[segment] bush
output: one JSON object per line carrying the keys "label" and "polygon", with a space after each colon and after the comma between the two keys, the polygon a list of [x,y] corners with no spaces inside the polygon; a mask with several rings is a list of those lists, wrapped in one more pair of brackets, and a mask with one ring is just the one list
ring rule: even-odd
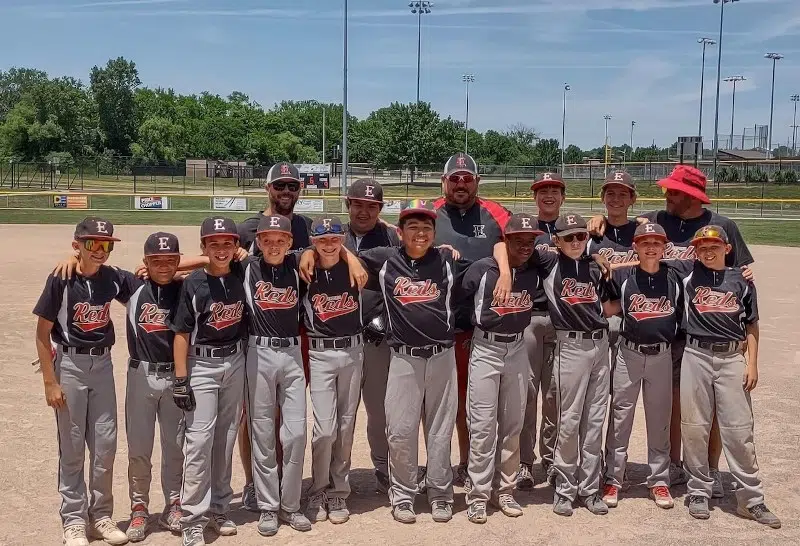
{"label": "bush", "polygon": [[745,183],[757,185],[761,184],[765,184],[769,182],[768,174],[760,169],[756,168],[747,171],[745,175]]}
{"label": "bush", "polygon": [[729,166],[725,167],[718,171],[717,176],[719,183],[726,184],[734,184],[740,182],[740,177],[738,169]]}
{"label": "bush", "polygon": [[781,170],[776,173],[774,177],[774,183],[780,185],[794,185],[798,183],[798,177],[797,173],[793,170]]}

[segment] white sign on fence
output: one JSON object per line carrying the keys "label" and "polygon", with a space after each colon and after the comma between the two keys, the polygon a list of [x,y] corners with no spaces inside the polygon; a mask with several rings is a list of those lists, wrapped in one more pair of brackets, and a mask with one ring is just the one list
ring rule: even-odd
{"label": "white sign on fence", "polygon": [[388,200],[384,202],[384,206],[382,212],[390,214],[397,214],[401,213],[402,201],[397,200]]}
{"label": "white sign on fence", "polygon": [[313,212],[322,213],[324,210],[324,204],[323,200],[319,199],[299,199],[296,204],[294,210],[296,212]]}
{"label": "white sign on fence", "polygon": [[165,210],[169,209],[169,199],[165,196],[142,196],[138,195],[134,197],[134,205],[135,209],[146,210]]}
{"label": "white sign on fence", "polygon": [[216,210],[241,211],[247,211],[247,199],[243,197],[213,197],[213,209]]}
{"label": "white sign on fence", "polygon": [[322,174],[320,173],[330,174],[330,164],[296,164],[295,166],[300,173],[309,173]]}

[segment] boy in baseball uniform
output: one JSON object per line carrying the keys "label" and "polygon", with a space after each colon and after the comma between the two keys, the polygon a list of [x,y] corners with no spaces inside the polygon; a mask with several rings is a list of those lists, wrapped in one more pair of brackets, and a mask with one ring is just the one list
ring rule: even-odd
{"label": "boy in baseball uniform", "polygon": [[752,407],[750,393],[756,387],[758,379],[758,349],[759,337],[757,296],[754,285],[745,280],[740,269],[725,266],[726,255],[732,250],[727,233],[720,226],[708,225],[698,230],[691,242],[698,257],[693,268],[683,281],[686,302],[684,320],[687,341],[681,367],[681,426],[684,448],[684,465],[688,475],[688,507],[690,515],[698,519],[709,519],[708,499],[712,496],[713,479],[710,473],[708,447],[711,425],[715,412],[718,420],[723,449],[731,473],[736,481],[737,514],[776,529],[781,527],[781,522],[764,504],[764,493],[755,452]]}

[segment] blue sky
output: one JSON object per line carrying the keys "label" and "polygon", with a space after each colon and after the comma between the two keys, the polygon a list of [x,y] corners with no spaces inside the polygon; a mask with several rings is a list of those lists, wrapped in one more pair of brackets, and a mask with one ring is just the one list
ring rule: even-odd
{"label": "blue sky", "polygon": [[[560,138],[563,82],[569,82],[567,140],[586,148],[603,144],[604,114],[611,114],[611,142],[628,142],[631,119],[637,121],[634,145],[671,144],[677,136],[697,133],[701,46],[696,42],[699,36],[718,37],[719,7],[710,0],[436,0],[432,14],[423,17],[421,97],[445,116],[464,119],[464,71],[476,74],[470,97],[470,125],[478,129],[504,129],[518,121],[533,127],[546,137]],[[144,85],[171,87],[186,94],[207,90],[224,95],[238,89],[266,107],[286,98],[341,102],[342,0],[0,0],[0,70],[19,65],[42,68],[52,75],[71,75],[87,81],[90,67],[120,55],[135,61]],[[743,0],[726,6],[722,77],[741,73],[749,79],[736,87],[736,134],[745,125],[768,122],[772,63],[762,57],[768,50],[784,53],[776,76],[775,142],[786,142],[791,133],[792,111],[789,96],[800,91],[800,0]],[[415,100],[417,23],[404,0],[350,0],[350,112],[360,117],[394,100],[408,102]],[[717,48],[711,47],[707,54],[704,132],[708,140],[712,135]],[[730,84],[723,83],[720,108],[720,134],[730,132]]]}

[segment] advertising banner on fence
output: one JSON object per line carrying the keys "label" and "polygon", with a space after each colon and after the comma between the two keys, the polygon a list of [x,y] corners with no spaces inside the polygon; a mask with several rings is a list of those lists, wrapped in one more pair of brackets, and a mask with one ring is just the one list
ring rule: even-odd
{"label": "advertising banner on fence", "polygon": [[88,195],[55,195],[53,198],[53,208],[76,209],[88,209]]}
{"label": "advertising banner on fence", "polygon": [[399,214],[401,210],[402,201],[396,200],[388,200],[384,202],[384,206],[382,210],[383,213],[392,214]]}
{"label": "advertising banner on fence", "polygon": [[322,199],[299,199],[296,204],[294,210],[296,212],[303,212],[322,213],[324,210],[324,203]]}
{"label": "advertising banner on fence", "polygon": [[247,211],[247,199],[243,197],[213,197],[213,209],[216,210],[241,211]]}
{"label": "advertising banner on fence", "polygon": [[135,209],[146,210],[169,210],[169,201],[167,196],[137,196],[134,197],[134,205]]}

